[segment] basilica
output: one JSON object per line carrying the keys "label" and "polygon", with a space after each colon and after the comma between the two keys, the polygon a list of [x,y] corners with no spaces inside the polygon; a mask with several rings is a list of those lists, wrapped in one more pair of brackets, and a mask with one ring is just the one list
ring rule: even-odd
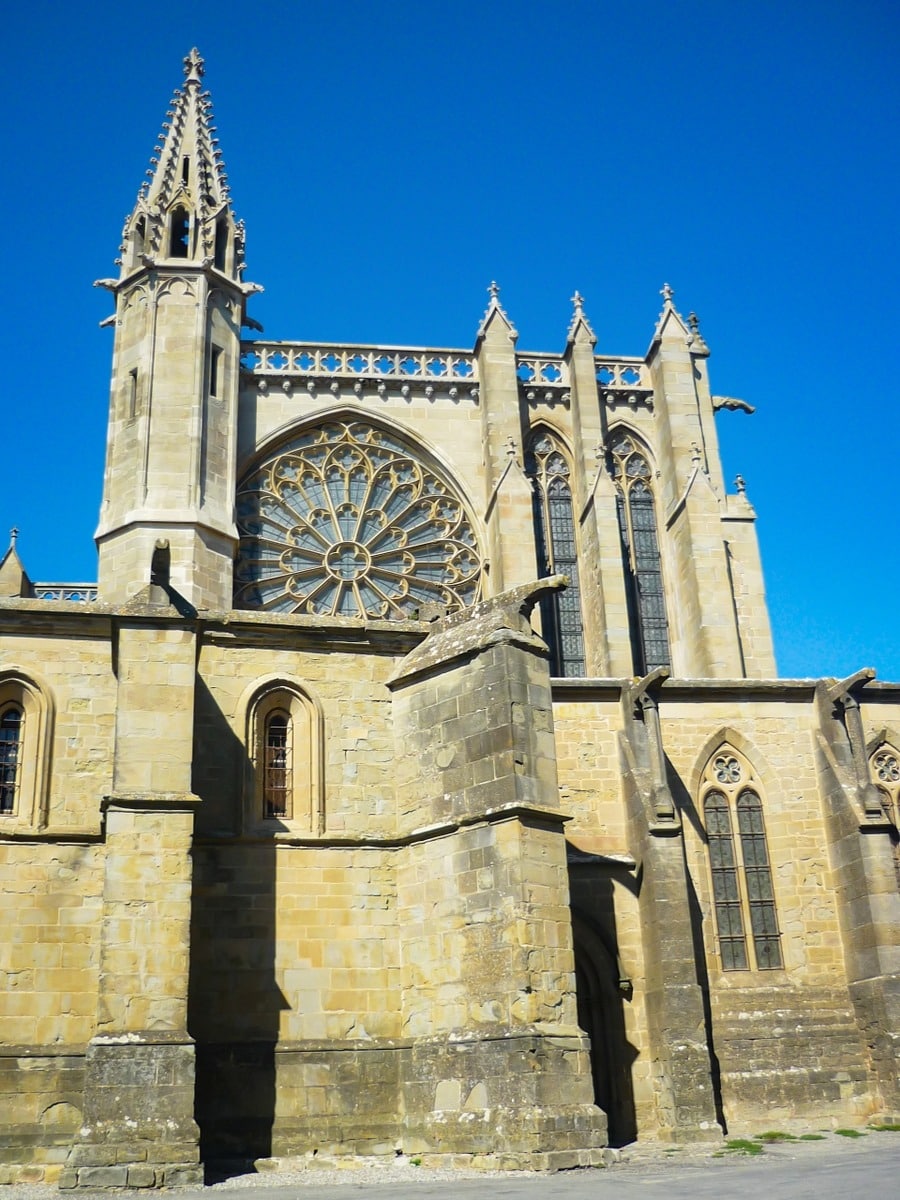
{"label": "basilica", "polygon": [[115,277],[97,281],[109,293],[112,370],[96,586],[32,582],[14,539],[0,563],[0,885],[6,917],[0,937],[0,1181],[44,1180],[69,1189],[195,1185],[207,1166],[285,1157],[408,1154],[430,1161],[548,1170],[601,1163],[605,1148],[643,1139],[714,1142],[728,1132],[860,1124],[900,1113],[899,689],[864,668],[842,680],[777,678],[752,506],[740,477],[729,491],[718,454],[716,419],[746,421],[747,402],[712,392],[701,325],[666,288],[645,350],[623,356],[601,352],[579,293],[555,351],[525,352],[495,284],[469,347],[420,347],[264,341],[250,311],[258,285],[244,279],[245,230],[232,207],[199,53],[191,51],[123,235]]}

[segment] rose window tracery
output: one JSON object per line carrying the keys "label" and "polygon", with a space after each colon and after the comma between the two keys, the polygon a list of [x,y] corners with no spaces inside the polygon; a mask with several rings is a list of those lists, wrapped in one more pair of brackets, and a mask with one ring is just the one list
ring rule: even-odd
{"label": "rose window tracery", "polygon": [[481,566],[474,529],[459,498],[395,436],[358,421],[328,423],[295,437],[243,480],[236,495],[238,524],[241,540],[235,575],[235,606],[239,607],[338,616],[401,619],[415,617],[421,604],[431,602],[452,609],[473,604],[480,594]]}

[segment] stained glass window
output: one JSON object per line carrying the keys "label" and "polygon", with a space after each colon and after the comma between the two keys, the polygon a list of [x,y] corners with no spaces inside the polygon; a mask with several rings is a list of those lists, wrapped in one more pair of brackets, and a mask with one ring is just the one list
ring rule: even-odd
{"label": "stained glass window", "polygon": [[[744,759],[729,747],[724,747],[710,761],[705,773],[707,788],[702,802],[712,882],[712,893],[721,962],[723,970],[746,970],[750,968],[746,931],[750,930],[754,964],[757,969],[780,969],[783,964],[771,870],[765,833],[762,802],[752,769]],[[735,812],[738,836],[736,844],[734,833]]]}
{"label": "stained glass window", "polygon": [[612,471],[616,487],[620,533],[632,629],[632,639],[636,671],[642,673],[671,665],[665,601],[649,462],[634,438],[620,431],[614,434],[611,444]]}
{"label": "stained glass window", "polygon": [[295,436],[241,482],[236,496],[240,545],[235,574],[235,606],[281,612],[392,619],[415,618],[422,603],[435,603],[450,610],[473,604],[480,596],[482,566],[474,529],[458,494],[396,437],[360,421],[334,421]]}
{"label": "stained glass window", "polygon": [[569,578],[569,587],[544,598],[541,607],[543,636],[550,650],[551,673],[558,677],[579,677],[585,675],[585,656],[577,553],[568,463],[554,438],[545,432],[532,440],[526,459],[526,470],[533,480],[533,500],[540,575],[563,574]]}
{"label": "stained glass window", "polygon": [[[883,809],[888,820],[896,826],[900,823],[900,752],[892,745],[882,742],[871,755],[869,762],[871,777],[880,794]],[[900,888],[900,840],[894,832],[892,838],[894,865],[898,886]]]}
{"label": "stained glass window", "polygon": [[16,808],[22,747],[23,719],[22,709],[14,705],[7,708],[0,716],[0,815],[14,813]]}
{"label": "stained glass window", "polygon": [[715,791],[708,794],[703,802],[713,887],[713,896],[722,965],[725,970],[747,969],[747,955],[734,841],[728,804],[724,794]]}

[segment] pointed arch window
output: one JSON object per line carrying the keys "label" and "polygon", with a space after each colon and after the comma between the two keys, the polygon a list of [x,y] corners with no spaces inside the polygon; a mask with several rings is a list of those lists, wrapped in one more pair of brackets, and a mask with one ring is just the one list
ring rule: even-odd
{"label": "pointed arch window", "polygon": [[187,209],[180,205],[172,210],[169,220],[169,257],[174,258],[189,258],[190,215]]}
{"label": "pointed arch window", "polygon": [[236,494],[240,548],[235,574],[235,607],[328,616],[393,619],[415,618],[423,604],[432,603],[451,610],[469,606],[480,598],[482,566],[473,525],[458,494],[396,436],[356,420],[329,422],[296,435],[242,479]]}
{"label": "pointed arch window", "polygon": [[671,659],[652,481],[652,472],[646,455],[636,439],[622,431],[613,434],[610,445],[613,478],[616,488],[619,525],[629,607],[635,670],[640,674],[671,665]]}
{"label": "pointed arch window", "polygon": [[0,816],[15,814],[20,790],[24,729],[24,716],[22,708],[16,704],[10,704],[0,711]]}
{"label": "pointed arch window", "polygon": [[892,834],[894,865],[898,886],[900,888],[900,840],[897,830],[900,825],[900,751],[892,744],[882,741],[870,756],[869,763],[871,778],[879,792],[886,817],[895,827]]}
{"label": "pointed arch window", "polygon": [[882,798],[882,804],[889,819],[896,825],[900,816],[900,751],[883,741],[869,757],[871,778]]}
{"label": "pointed arch window", "polygon": [[526,471],[533,481],[533,504],[539,575],[563,574],[569,577],[569,587],[542,600],[541,607],[543,636],[549,647],[551,674],[558,677],[580,677],[585,675],[585,655],[577,548],[568,462],[557,439],[542,430],[530,442],[526,456]]}
{"label": "pointed arch window", "polygon": [[721,963],[723,970],[780,969],[783,964],[771,868],[764,825],[761,790],[747,761],[727,745],[713,756],[704,773],[702,808],[708,848],[713,904]]}

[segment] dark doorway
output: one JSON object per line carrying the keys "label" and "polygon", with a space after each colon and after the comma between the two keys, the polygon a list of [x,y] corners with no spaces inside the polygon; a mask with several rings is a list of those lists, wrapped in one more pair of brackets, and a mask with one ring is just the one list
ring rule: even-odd
{"label": "dark doorway", "polygon": [[630,984],[622,978],[616,959],[610,952],[593,923],[573,912],[578,1022],[590,1040],[592,1073],[595,1103],[607,1113],[609,1145],[615,1147],[629,1144],[638,1137],[631,1070],[637,1053],[626,1037],[624,1006],[630,996]]}

